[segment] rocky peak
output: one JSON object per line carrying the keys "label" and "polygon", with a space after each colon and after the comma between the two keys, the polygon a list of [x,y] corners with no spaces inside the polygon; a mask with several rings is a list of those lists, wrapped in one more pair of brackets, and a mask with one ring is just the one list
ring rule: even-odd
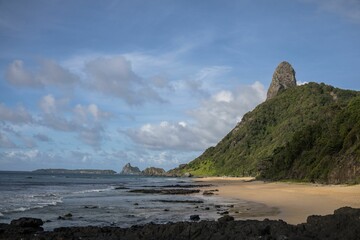
{"label": "rocky peak", "polygon": [[120,173],[120,174],[127,175],[139,175],[141,172],[139,168],[137,167],[130,166],[132,165],[129,163],[127,163],[123,168],[121,172]]}
{"label": "rocky peak", "polygon": [[167,173],[166,172],[164,169],[160,168],[153,167],[150,167],[146,168],[146,169],[142,171],[142,174],[146,176],[163,176]]}
{"label": "rocky peak", "polygon": [[267,93],[267,100],[272,98],[276,96],[281,91],[289,88],[294,87],[297,85],[295,75],[295,71],[291,65],[287,62],[283,60],[277,67],[273,75],[271,83]]}

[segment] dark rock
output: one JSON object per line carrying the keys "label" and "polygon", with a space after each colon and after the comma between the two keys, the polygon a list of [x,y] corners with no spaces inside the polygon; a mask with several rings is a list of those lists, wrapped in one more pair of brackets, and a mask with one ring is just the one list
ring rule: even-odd
{"label": "dark rock", "polygon": [[271,84],[268,90],[267,95],[267,99],[270,99],[274,97],[280,92],[284,90],[289,88],[294,87],[297,85],[295,75],[295,71],[292,67],[288,62],[284,61],[279,64],[276,69],[273,75]]}
{"label": "dark rock", "polygon": [[116,190],[125,190],[130,188],[128,188],[123,186],[119,186],[114,188]]}
{"label": "dark rock", "polygon": [[22,227],[23,228],[27,227],[32,228],[38,228],[43,225],[43,221],[41,219],[33,218],[28,218],[24,217],[16,220],[12,220],[10,224],[14,226]]}
{"label": "dark rock", "polygon": [[234,217],[227,215],[224,216],[218,219],[218,222],[221,223],[232,221],[234,221]]}
{"label": "dark rock", "polygon": [[134,203],[135,206],[139,205],[139,203]]}
{"label": "dark rock", "polygon": [[99,207],[97,206],[87,206],[87,205],[83,207],[86,209],[96,209]]}
{"label": "dark rock", "polygon": [[210,208],[209,207],[205,207],[204,210],[210,210]]}
{"label": "dark rock", "polygon": [[[176,184],[174,185],[165,185],[160,187],[163,188],[193,188],[210,187],[214,185],[211,184],[200,184],[202,185],[192,184],[183,185],[181,184]],[[160,186],[156,186],[152,185],[154,186],[144,186],[142,187],[155,188]],[[208,191],[212,191],[214,190],[210,190]]]}
{"label": "dark rock", "polygon": [[62,216],[58,216],[58,218],[56,219],[61,220],[70,220],[71,219],[73,215],[70,213],[68,213]]}
{"label": "dark rock", "polygon": [[199,221],[200,219],[199,215],[191,215],[190,218],[191,221]]}
{"label": "dark rock", "polygon": [[151,200],[154,202],[172,203],[187,203],[191,204],[202,203],[204,202],[201,200]]}
{"label": "dark rock", "polygon": [[[28,227],[21,227],[18,220],[14,220],[11,224],[0,223],[0,239],[48,240],[71,239],[84,239],[91,240],[100,239],[104,240],[123,239],[151,239],[162,240],[169,239],[178,240],[191,239],[206,239],[210,240],[227,239],[272,239],[281,240],[292,239],[299,240],[322,239],[328,239],[333,240],[337,239],[358,240],[360,235],[360,209],[347,208],[337,209],[333,215],[319,216],[310,216],[306,223],[295,225],[290,225],[283,221],[267,220],[262,221],[252,220],[235,221],[232,217],[227,215],[220,218],[216,221],[200,221],[199,215],[190,215],[191,222],[182,222],[162,224],[157,224],[151,223],[141,226],[133,226],[129,228],[110,227],[97,227],[93,226],[83,227],[64,227],[55,229],[52,231],[43,231]],[[36,226],[32,224],[28,225],[24,226]]]}
{"label": "dark rock", "polygon": [[206,196],[213,195],[215,194],[211,191],[206,190],[206,191],[203,192],[203,195],[208,195]]}
{"label": "dark rock", "polygon": [[169,211],[169,209],[164,209],[164,211]]}
{"label": "dark rock", "polygon": [[189,194],[198,193],[201,191],[198,189],[134,189],[129,191],[130,192],[137,193],[152,194],[156,194],[173,195],[184,195]]}

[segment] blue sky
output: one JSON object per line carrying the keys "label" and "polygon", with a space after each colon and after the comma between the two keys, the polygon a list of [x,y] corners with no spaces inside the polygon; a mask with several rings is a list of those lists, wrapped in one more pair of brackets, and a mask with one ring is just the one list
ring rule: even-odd
{"label": "blue sky", "polygon": [[144,0],[100,1],[20,0],[0,1],[0,170],[31,170],[39,168],[90,168],[119,170],[128,162],[141,168],[153,166],[169,169],[192,160],[220,140],[241,120],[242,116],[264,100],[274,69],[283,60],[290,62],[296,71],[298,83],[323,82],[340,88],[360,90],[360,0],[282,0],[192,1]]}

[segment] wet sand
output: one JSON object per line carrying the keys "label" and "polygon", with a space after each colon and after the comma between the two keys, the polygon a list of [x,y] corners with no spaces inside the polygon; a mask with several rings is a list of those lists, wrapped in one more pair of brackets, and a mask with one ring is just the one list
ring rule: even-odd
{"label": "wet sand", "polygon": [[195,179],[198,181],[216,185],[219,196],[227,198],[232,198],[261,203],[265,204],[270,207],[278,208],[280,212],[272,216],[256,217],[255,218],[249,217],[247,218],[260,220],[267,218],[276,220],[281,219],[291,224],[297,224],[306,222],[307,217],[311,215],[323,215],[332,214],[334,210],[344,206],[348,206],[356,208],[360,208],[360,185],[324,185],[318,184],[296,183],[271,182],[253,181],[249,178],[210,177]]}

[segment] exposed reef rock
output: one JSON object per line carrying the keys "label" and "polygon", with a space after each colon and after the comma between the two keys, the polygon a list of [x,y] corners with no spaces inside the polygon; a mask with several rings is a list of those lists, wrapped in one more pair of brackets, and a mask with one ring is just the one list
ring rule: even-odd
{"label": "exposed reef rock", "polygon": [[141,173],[140,169],[138,167],[134,167],[129,163],[127,163],[123,168],[121,172],[120,173],[120,174],[125,175],[140,175]]}
{"label": "exposed reef rock", "polygon": [[58,228],[50,232],[43,231],[39,228],[39,224],[33,225],[32,222],[41,222],[38,220],[33,221],[29,220],[31,224],[0,224],[0,239],[22,239],[26,240],[30,239],[35,240],[45,239],[49,240],[62,239],[101,239],[105,240],[114,239],[158,239],[156,240],[169,239],[179,240],[188,239],[205,239],[209,240],[230,239],[297,239],[301,240],[320,239],[340,239],[355,240],[359,239],[360,233],[360,209],[354,209],[349,207],[345,207],[335,211],[334,214],[325,216],[312,216],[308,217],[307,222],[299,225],[291,225],[281,220],[268,220],[260,221],[254,220],[234,221],[233,217],[226,215],[216,221],[203,221],[195,222],[201,218],[199,215],[188,216],[194,222],[184,222],[161,224],[156,224],[150,223],[143,226],[133,226],[130,228],[108,227],[66,227]]}
{"label": "exposed reef rock", "polygon": [[289,88],[294,87],[297,85],[295,75],[295,71],[291,65],[288,62],[284,61],[279,64],[274,73],[272,79],[272,81],[268,90],[267,95],[267,99],[270,99],[276,96],[281,91]]}

